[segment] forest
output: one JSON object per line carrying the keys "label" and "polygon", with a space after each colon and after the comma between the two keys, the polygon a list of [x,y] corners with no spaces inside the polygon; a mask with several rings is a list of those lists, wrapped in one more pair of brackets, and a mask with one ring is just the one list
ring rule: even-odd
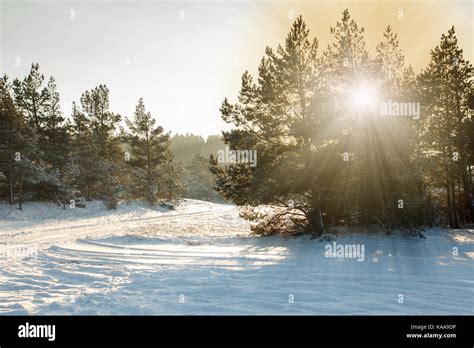
{"label": "forest", "polygon": [[[345,9],[341,18],[331,30],[334,42],[322,51],[301,16],[295,20],[283,44],[276,48],[266,47],[256,78],[247,71],[243,72],[241,89],[235,104],[226,98],[220,108],[222,119],[233,126],[232,130],[205,139],[197,135],[172,135],[156,122],[162,115],[153,115],[146,110],[144,99],[138,100],[133,118],[121,115],[110,109],[110,91],[105,83],[83,92],[67,117],[60,106],[60,95],[54,77],[45,78],[38,63],[32,63],[30,73],[22,79],[3,76],[0,82],[0,197],[21,209],[25,200],[53,200],[65,209],[82,197],[86,200],[103,199],[109,209],[115,209],[121,200],[144,199],[154,205],[180,197],[217,201],[229,201],[243,207],[241,216],[254,222],[253,231],[262,234],[289,233],[322,233],[327,226],[377,226],[382,229],[442,225],[457,228],[474,220],[473,181],[474,157],[474,134],[472,76],[472,64],[464,58],[463,49],[459,47],[454,26],[441,35],[439,44],[431,50],[429,64],[417,74],[406,61],[395,32],[388,25],[372,56],[365,44],[364,31]],[[225,148],[258,153],[258,164],[224,163],[217,160],[216,152]],[[271,212],[259,210],[262,205],[272,206]]]}
{"label": "forest", "polygon": [[[216,188],[227,198],[248,208],[241,214],[255,223],[254,231],[262,234],[287,233],[321,233],[329,226],[373,226],[379,230],[425,226],[448,225],[453,229],[474,219],[473,187],[474,139],[472,64],[464,58],[463,49],[459,47],[454,26],[441,35],[438,45],[431,50],[429,64],[418,73],[406,62],[396,34],[389,25],[381,35],[381,40],[375,48],[375,55],[370,54],[364,39],[364,29],[351,18],[349,11],[345,10],[336,25],[330,29],[334,41],[326,49],[320,50],[317,38],[312,38],[305,22],[301,16],[295,20],[283,44],[275,48],[267,47],[255,78],[247,70],[242,76],[241,88],[236,104],[224,99],[221,107],[222,119],[234,127],[231,131],[223,132],[224,141],[230,148],[256,150],[258,154],[258,165],[238,164],[223,166],[213,157],[211,161],[211,169],[216,178]],[[273,213],[263,212],[259,207],[263,204],[273,205]]]}
{"label": "forest", "polygon": [[[170,201],[185,194],[191,198],[210,200],[222,200],[212,188],[212,178],[203,155],[209,156],[221,142],[219,136],[209,137],[207,142],[202,137],[189,134],[172,136],[157,125],[154,117],[147,111],[143,100],[139,99],[133,118],[129,119],[111,111],[109,106],[110,92],[105,83],[82,93],[78,103],[73,103],[71,117],[65,117],[60,107],[60,96],[53,76],[46,81],[37,63],[33,63],[29,74],[22,80],[16,79],[10,83],[7,76],[3,75],[0,85],[1,98],[0,121],[0,196],[21,210],[24,200],[53,200],[63,207],[74,207],[78,196],[86,200],[103,199],[109,209],[115,209],[120,200],[144,199],[154,205],[161,200]],[[121,121],[125,122],[126,128],[122,126]]]}

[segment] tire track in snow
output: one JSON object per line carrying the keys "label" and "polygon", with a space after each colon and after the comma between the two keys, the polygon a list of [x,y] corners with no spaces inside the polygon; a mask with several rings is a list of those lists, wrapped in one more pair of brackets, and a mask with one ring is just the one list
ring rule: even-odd
{"label": "tire track in snow", "polygon": [[228,213],[238,214],[234,207],[228,207],[204,211],[184,213],[173,213],[173,214],[147,218],[129,219],[97,224],[88,224],[72,226],[64,226],[52,228],[39,229],[31,230],[25,234],[15,236],[8,242],[12,243],[36,245],[40,250],[50,245],[86,237],[98,237],[112,234],[119,235],[140,228],[151,226],[157,223],[179,221],[180,223],[198,218],[214,218],[223,214]]}
{"label": "tire track in snow", "polygon": [[[63,232],[59,237],[56,229],[43,230],[24,237],[22,242],[39,243],[50,248],[40,251],[32,268],[28,259],[21,260],[15,265],[7,265],[0,274],[0,283],[8,284],[9,292],[0,291],[0,313],[17,314],[52,314],[56,313],[83,314],[100,314],[109,307],[111,312],[124,310],[136,314],[143,314],[141,305],[136,303],[145,296],[154,296],[156,301],[166,306],[171,305],[174,289],[173,284],[193,289],[197,297],[202,291],[202,286],[209,278],[209,271],[219,277],[227,271],[257,269],[264,265],[274,264],[284,257],[278,247],[274,251],[258,247],[250,240],[236,236],[241,230],[237,210],[226,207],[207,211],[176,214],[150,219],[145,223],[137,224],[135,220],[127,222],[119,232],[135,232],[124,236],[117,235],[117,223],[109,223],[79,231]],[[225,236],[212,241],[196,233],[196,229],[206,230],[210,225]],[[138,226],[150,228],[155,233],[144,237]],[[162,227],[171,230],[169,239],[161,239],[165,234]],[[191,278],[183,275],[193,270],[197,273]],[[99,239],[82,239],[86,237],[93,237],[96,232]]]}

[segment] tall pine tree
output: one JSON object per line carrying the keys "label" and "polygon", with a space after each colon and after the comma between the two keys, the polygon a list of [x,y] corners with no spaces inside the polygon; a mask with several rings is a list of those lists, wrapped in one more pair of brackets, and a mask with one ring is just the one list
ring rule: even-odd
{"label": "tall pine tree", "polygon": [[152,117],[151,113],[146,111],[144,103],[141,97],[136,107],[133,120],[126,119],[126,123],[129,129],[127,137],[128,145],[130,149],[130,158],[129,163],[132,168],[131,176],[132,190],[136,196],[145,198],[152,204],[156,203],[158,198],[164,189],[160,184],[164,175],[165,163],[167,158],[171,156],[168,150],[170,143],[170,138],[169,134],[165,133],[161,126],[156,126],[156,120]]}

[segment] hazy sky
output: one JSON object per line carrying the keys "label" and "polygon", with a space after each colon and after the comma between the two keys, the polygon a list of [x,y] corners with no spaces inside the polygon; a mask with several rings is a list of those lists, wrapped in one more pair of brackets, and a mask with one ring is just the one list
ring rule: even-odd
{"label": "hazy sky", "polygon": [[202,135],[217,134],[225,127],[218,110],[225,96],[235,101],[240,85],[240,78],[245,69],[255,73],[266,45],[274,47],[283,41],[292,23],[291,14],[302,14],[313,36],[318,37],[321,52],[331,41],[329,27],[334,26],[344,9],[348,8],[353,18],[365,28],[368,47],[372,53],[388,23],[397,32],[408,63],[418,72],[429,59],[429,52],[439,41],[440,35],[454,25],[466,58],[472,61],[473,31],[473,3],[469,1],[216,1],[34,1],[0,0],[0,72],[9,74],[10,78],[26,76],[32,62],[39,62],[42,74],[54,76],[61,94],[63,111],[66,116],[70,115],[72,101],[78,101],[82,92],[101,83],[107,84],[111,92],[111,110],[131,118],[139,97],[143,97],[147,108],[166,130],[182,133],[189,132]]}

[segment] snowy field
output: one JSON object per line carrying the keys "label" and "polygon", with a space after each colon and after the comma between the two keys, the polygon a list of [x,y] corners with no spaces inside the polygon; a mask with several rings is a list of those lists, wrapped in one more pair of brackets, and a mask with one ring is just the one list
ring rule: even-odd
{"label": "snowy field", "polygon": [[[170,211],[138,203],[120,205],[118,211],[107,211],[100,202],[89,203],[86,209],[62,209],[50,203],[26,203],[23,213],[6,204],[0,202],[0,314],[18,315],[29,314],[49,315],[54,314],[92,315],[97,314],[230,314],[474,314],[474,229],[453,230],[435,229],[424,232],[424,238],[395,234],[342,235],[333,240],[324,241],[302,237],[286,239],[282,237],[256,237],[251,235],[248,224],[240,219],[234,206],[186,199],[176,210]],[[364,247],[364,258],[327,257],[327,245],[355,245]]]}

